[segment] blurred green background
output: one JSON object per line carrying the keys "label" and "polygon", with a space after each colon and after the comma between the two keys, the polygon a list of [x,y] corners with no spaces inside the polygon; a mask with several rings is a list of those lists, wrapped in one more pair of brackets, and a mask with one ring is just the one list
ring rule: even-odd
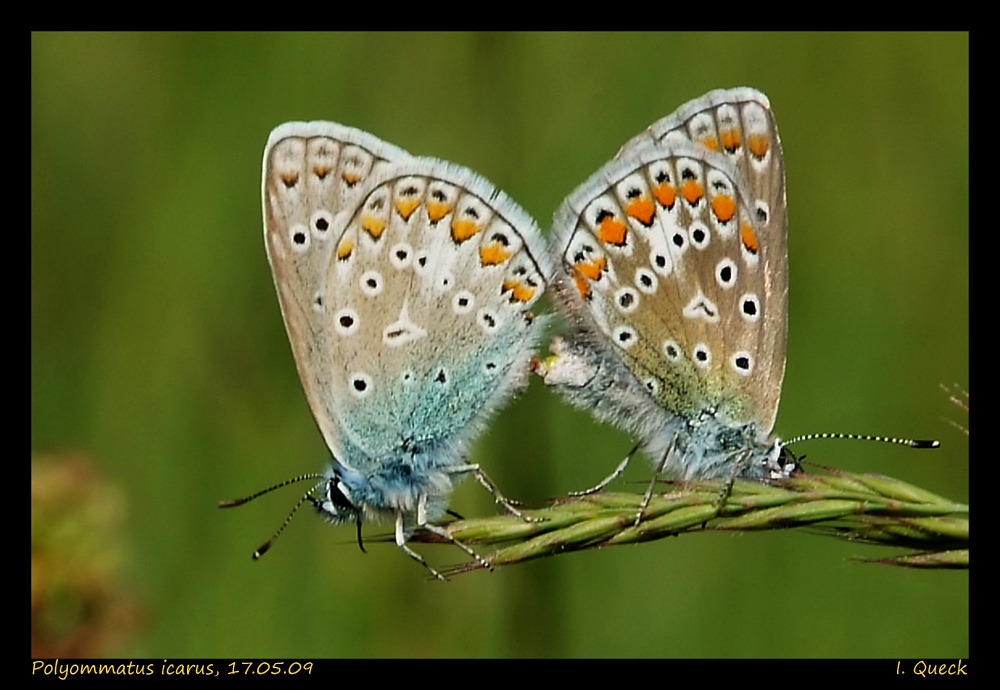
{"label": "blurred green background", "polygon": [[[817,441],[797,448],[815,462],[898,477],[958,501],[968,502],[968,439],[944,420],[969,424],[939,384],[968,386],[969,38],[964,34],[291,34],[34,34],[31,49],[31,434],[34,496],[44,467],[68,460],[97,484],[98,527],[71,515],[33,518],[33,638],[48,630],[57,640],[32,651],[172,657],[310,657],[347,656],[968,657],[968,588],[965,572],[913,572],[851,561],[889,552],[803,533],[705,534],[559,557],[437,584],[392,545],[372,543],[360,554],[351,527],[332,528],[304,509],[267,556],[255,564],[249,555],[277,529],[301,491],[292,487],[227,512],[216,503],[325,466],[328,456],[300,388],[265,256],[260,219],[260,159],[269,130],[287,120],[327,119],[358,127],[410,151],[469,165],[511,195],[546,229],[559,202],[632,136],[679,105],[716,87],[754,86],[770,96],[785,148],[790,223],[790,315],[787,371],[777,429],[782,436],[821,431],[939,438],[943,448],[931,452],[843,441]],[[472,454],[509,495],[533,501],[589,486],[605,475],[632,445],[627,437],[566,406],[536,383],[495,420]],[[490,496],[468,481],[455,492],[451,507],[468,516],[493,513]],[[417,546],[436,565],[462,560],[454,547]],[[641,492],[650,473],[647,463],[633,463],[625,487]],[[44,539],[46,520],[59,521],[62,537]],[[103,604],[74,605],[74,587]],[[390,525],[368,525],[366,536],[386,534]],[[58,642],[58,635],[90,641],[77,647]],[[64,512],[74,501],[53,499]]]}

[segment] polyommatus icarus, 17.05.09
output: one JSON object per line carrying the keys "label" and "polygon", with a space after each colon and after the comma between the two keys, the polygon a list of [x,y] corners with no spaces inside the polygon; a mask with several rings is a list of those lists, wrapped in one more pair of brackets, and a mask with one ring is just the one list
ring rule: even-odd
{"label": "polyommatus icarus, 17.05.09", "polygon": [[397,544],[410,556],[427,565],[405,542],[416,526],[450,537],[430,522],[444,514],[454,477],[471,473],[516,514],[477,466],[465,463],[470,442],[483,427],[486,418],[527,383],[528,365],[544,325],[528,311],[541,295],[551,272],[543,240],[533,220],[504,194],[467,168],[435,159],[415,157],[364,132],[329,122],[290,123],[277,127],[269,136],[263,160],[263,206],[265,243],[293,353],[310,408],[334,458],[318,486],[305,497],[330,521],[357,523],[359,538],[362,520],[384,517],[395,519]]}
{"label": "polyommatus icarus, 17.05.09", "polygon": [[616,156],[569,196],[556,214],[554,240],[558,261],[556,289],[574,332],[552,342],[553,357],[536,367],[547,383],[577,405],[637,435],[646,453],[663,468],[682,478],[763,477],[786,476],[794,466],[779,440],[772,436],[785,364],[787,280],[787,231],[783,162],[779,138],[767,97],[755,90],[743,88],[713,92],[686,104],[627,143]]}

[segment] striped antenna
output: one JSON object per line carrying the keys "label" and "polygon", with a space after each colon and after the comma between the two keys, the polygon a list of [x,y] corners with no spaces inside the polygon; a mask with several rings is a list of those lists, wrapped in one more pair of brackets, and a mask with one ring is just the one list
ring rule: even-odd
{"label": "striped antenna", "polygon": [[224,500],[219,503],[219,508],[227,508],[241,506],[259,497],[277,489],[296,483],[307,480],[323,479],[325,475],[318,473],[312,473],[303,475],[284,481],[244,498],[232,500]]}
{"label": "striped antenna", "polygon": [[886,437],[858,434],[832,433],[820,433],[816,434],[809,434],[796,437],[782,443],[783,448],[799,442],[817,439],[845,439],[871,441],[896,444],[906,446],[913,448],[936,448],[940,445],[938,441],[934,440],[920,440]]}
{"label": "striped antenna", "polygon": [[[219,503],[219,508],[229,508],[243,505],[259,497],[277,489],[282,488],[291,484],[307,480],[323,479],[325,474],[310,473],[287,480],[244,498],[232,500],[224,500]],[[308,500],[316,504],[318,499],[313,498],[312,493],[315,489],[311,489],[300,498],[282,524],[271,538],[253,553],[253,559],[257,560],[267,552],[289,523],[300,506]],[[358,538],[362,551],[365,551],[361,541],[360,520],[358,526]]]}

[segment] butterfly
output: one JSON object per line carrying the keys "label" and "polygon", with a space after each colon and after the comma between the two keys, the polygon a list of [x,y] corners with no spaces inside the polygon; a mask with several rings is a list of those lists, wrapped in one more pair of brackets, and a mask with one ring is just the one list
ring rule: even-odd
{"label": "butterfly", "polygon": [[780,440],[773,435],[785,365],[787,318],[788,264],[784,168],[780,139],[768,99],[756,90],[741,88],[713,91],[686,104],[633,139],[567,198],[555,215],[553,247],[557,265],[554,293],[572,332],[552,341],[552,357],[534,366],[547,384],[574,404],[632,433],[659,468],[682,478],[786,477],[796,465]]}
{"label": "butterfly", "polygon": [[360,537],[363,520],[393,519],[397,546],[443,580],[406,542],[414,529],[423,528],[453,542],[484,563],[479,556],[433,523],[445,513],[454,479],[471,473],[508,509],[520,516],[477,465],[466,462],[470,446],[490,415],[526,386],[531,361],[546,320],[530,312],[546,288],[552,269],[541,234],[529,215],[488,181],[464,167],[432,158],[416,157],[361,130],[327,122],[290,122],[273,129],[264,152],[262,188],[265,244],[286,328],[309,407],[332,456],[329,468],[306,497],[332,523],[355,523]]}

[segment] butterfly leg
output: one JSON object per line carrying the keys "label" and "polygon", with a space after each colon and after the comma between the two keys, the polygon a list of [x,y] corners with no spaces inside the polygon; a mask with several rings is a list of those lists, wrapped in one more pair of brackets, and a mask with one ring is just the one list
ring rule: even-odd
{"label": "butterfly leg", "polygon": [[733,469],[726,483],[714,501],[713,506],[718,513],[731,495],[736,478],[743,474],[749,466],[752,455],[751,451],[746,451],[733,465]]}
{"label": "butterfly leg", "polygon": [[637,512],[634,525],[638,526],[647,507],[650,501],[659,477],[665,467],[668,460],[675,447],[676,441],[678,437],[676,433],[665,450],[655,469],[649,485]]}
{"label": "butterfly leg", "polygon": [[576,492],[570,492],[569,496],[581,497],[597,493],[605,488],[622,474],[639,447],[637,444],[628,454],[625,458],[616,468],[612,473],[595,486],[585,490]]}
{"label": "butterfly leg", "polygon": [[484,568],[492,570],[492,565],[467,545],[456,539],[440,526],[430,523],[427,518],[426,509],[427,495],[421,495],[418,503],[417,522],[418,526],[450,542],[464,551]]}
{"label": "butterfly leg", "polygon": [[449,474],[462,474],[471,473],[480,484],[488,491],[492,494],[496,502],[501,504],[509,512],[527,522],[540,522],[540,519],[526,515],[515,506],[515,502],[508,499],[502,495],[496,486],[482,470],[478,464],[466,464],[453,467],[448,470]]}
{"label": "butterfly leg", "polygon": [[445,577],[426,562],[424,558],[410,548],[406,543],[406,537],[404,529],[403,511],[397,511],[396,515],[395,530],[395,539],[397,546],[413,559],[417,561],[421,564],[437,579],[441,581],[446,581]]}

